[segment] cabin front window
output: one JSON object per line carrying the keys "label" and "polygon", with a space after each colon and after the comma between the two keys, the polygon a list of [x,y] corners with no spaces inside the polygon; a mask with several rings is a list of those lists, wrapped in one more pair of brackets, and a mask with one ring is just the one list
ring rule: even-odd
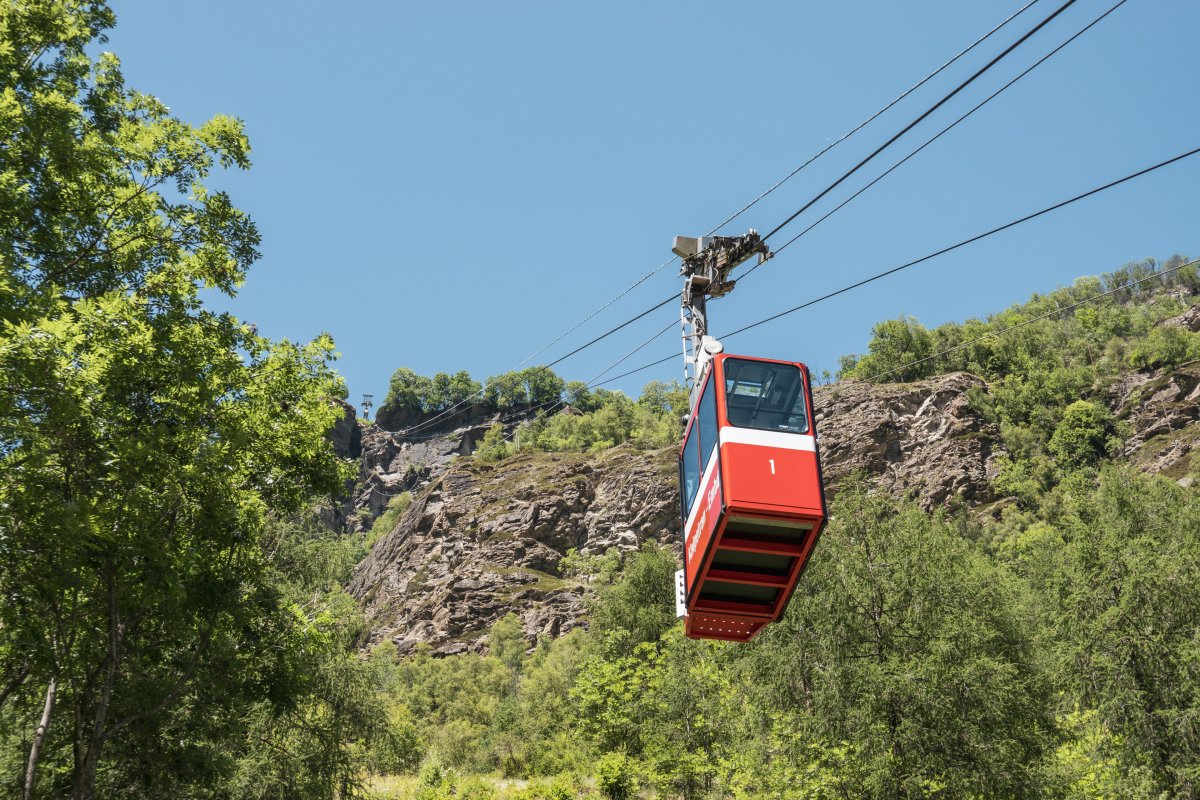
{"label": "cabin front window", "polygon": [[727,416],[729,424],[740,427],[806,434],[809,428],[802,372],[797,366],[728,358],[723,362],[724,370]]}

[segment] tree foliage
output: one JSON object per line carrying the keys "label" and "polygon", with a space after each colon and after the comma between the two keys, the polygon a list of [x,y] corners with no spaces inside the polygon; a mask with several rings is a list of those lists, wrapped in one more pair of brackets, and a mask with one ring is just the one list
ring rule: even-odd
{"label": "tree foliage", "polygon": [[[1100,277],[1081,278],[1071,285],[989,316],[986,320],[970,319],[963,323],[949,323],[929,330],[909,316],[876,324],[866,355],[843,357],[839,377],[866,380],[907,381],[955,371],[969,371],[991,380],[1029,376],[1034,369],[1086,369],[1093,375],[1110,375],[1127,366],[1172,366],[1200,354],[1200,336],[1177,327],[1156,325],[1162,320],[1188,308],[1189,298],[1200,294],[1200,273],[1195,266],[1175,270],[1188,260],[1176,255],[1160,266],[1152,259],[1130,265]],[[1000,336],[998,331],[1017,325],[1022,326]],[[1129,282],[1150,279],[1162,276],[1133,287]],[[1098,300],[1092,299],[1105,292],[1111,293]]]}
{"label": "tree foliage", "polygon": [[[309,344],[270,341],[231,316],[212,312],[200,301],[202,288],[232,294],[258,255],[259,233],[251,220],[208,182],[220,169],[249,167],[249,146],[239,120],[221,115],[196,127],[173,117],[161,100],[125,87],[117,57],[93,50],[115,19],[105,4],[34,1],[0,5],[0,247],[0,480],[0,652],[6,688],[0,700],[6,761],[24,763],[7,788],[28,794],[84,798],[121,793],[200,795],[241,768],[227,748],[253,724],[252,698],[276,708],[327,690],[330,726],[354,722],[324,672],[348,643],[325,624],[321,603],[299,616],[282,595],[266,541],[268,521],[298,511],[311,495],[338,489],[345,475],[325,434],[340,413],[330,400],[345,391],[329,367],[333,344],[326,335]],[[323,795],[293,774],[299,796],[334,796],[348,771],[336,764],[320,778],[304,757],[304,773],[321,783]],[[346,600],[329,596],[329,613],[342,616]]]}

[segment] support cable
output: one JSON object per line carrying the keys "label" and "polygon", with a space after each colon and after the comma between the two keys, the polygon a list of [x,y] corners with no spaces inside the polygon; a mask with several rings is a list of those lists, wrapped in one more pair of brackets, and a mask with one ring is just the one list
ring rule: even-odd
{"label": "support cable", "polygon": [[604,333],[547,365],[548,368],[556,365],[618,331],[639,320],[662,307],[668,303],[678,299],[678,294],[672,294],[671,296],[639,314]]}
{"label": "support cable", "polygon": [[[710,236],[740,216],[829,151],[857,133],[977,47],[1034,5],[1039,0],[1030,0],[1027,3],[864,120],[823,148],[740,209],[713,228],[705,235]],[[565,338],[678,259],[674,257],[660,264],[613,298],[595,310],[550,342],[518,363],[514,369],[519,369]],[[401,436],[407,436],[424,429],[445,418],[485,393],[485,388],[479,390],[428,419],[395,434]],[[677,295],[673,295],[551,363],[548,367],[559,363],[600,341],[675,299]]]}
{"label": "support cable", "polygon": [[787,225],[903,136],[927,118],[1044,27],[1074,4],[1078,0],[1068,0],[959,85],[845,173],[763,237],[763,241],[768,240]]}
{"label": "support cable", "polygon": [[726,339],[795,312],[827,300],[935,258],[1042,216],[1175,163],[1200,152],[1200,147],[1188,151],[1040,210],[1024,216],[904,264],[879,273],[736,330],[719,338]]}
{"label": "support cable", "polygon": [[[596,383],[599,379],[676,326],[677,322],[673,320],[670,324],[657,332],[633,349],[608,366],[583,385],[573,392],[569,392],[571,402],[575,401],[585,390],[604,384]],[[539,416],[543,418],[550,416],[558,407],[565,405],[569,402],[567,397],[563,397]],[[508,436],[504,437],[502,441],[509,442],[515,436],[519,426]]]}
{"label": "support cable", "polygon": [[[816,220],[774,251],[776,255],[782,251],[840,210],[925,149],[1027,75],[1073,42],[1128,1],[1120,0],[1105,12],[1009,81],[990,95],[926,141],[913,151]],[[765,262],[760,262],[752,266],[735,280],[742,281]]]}
{"label": "support cable", "polygon": [[[1200,146],[1143,169],[1016,219],[923,256],[856,282],[733,331],[718,338],[724,340],[798,311],[828,300],[925,262],[1075,203],[1092,196],[1168,166],[1200,153]],[[609,383],[676,358],[676,353],[604,381]]]}
{"label": "support cable", "polygon": [[1035,4],[1039,0],[1031,0],[972,43],[907,89],[852,129],[837,138],[801,164],[780,180],[711,230],[704,236],[710,236],[737,218],[779,188],[797,174],[842,142],[854,135],[974,49]]}

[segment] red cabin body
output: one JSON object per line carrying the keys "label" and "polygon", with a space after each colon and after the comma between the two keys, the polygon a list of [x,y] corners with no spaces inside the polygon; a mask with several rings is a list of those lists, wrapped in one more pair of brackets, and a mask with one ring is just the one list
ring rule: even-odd
{"label": "red cabin body", "polygon": [[705,371],[680,452],[680,488],[684,538],[683,586],[679,587],[681,610],[686,613],[686,632],[689,637],[747,641],[783,613],[826,519],[808,371],[802,363],[721,354],[714,356]]}

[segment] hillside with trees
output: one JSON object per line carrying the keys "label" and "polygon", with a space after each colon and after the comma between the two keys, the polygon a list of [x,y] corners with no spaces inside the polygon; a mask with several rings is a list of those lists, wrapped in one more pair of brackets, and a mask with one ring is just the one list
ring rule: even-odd
{"label": "hillside with trees", "polygon": [[639,397],[570,382],[539,365],[479,381],[467,374],[395,372],[385,404],[389,426],[355,420],[328,336],[292,343],[214,309],[212,298],[233,296],[259,256],[259,229],[219,186],[223,171],[249,169],[251,148],[240,120],[225,116],[189,125],[158,99],[126,86],[117,56],[99,51],[115,17],[104,2],[0,1],[0,534],[0,791],[5,797],[440,800],[966,798],[1198,798],[1200,781],[1200,272],[1185,258],[1135,264],[1030,299],[987,318],[927,328],[909,317],[878,324],[866,353],[845,357],[837,380],[815,393],[832,517],[783,620],[744,646],[686,639],[673,611],[678,532],[674,455],[686,399],[680,386],[651,381]]}
{"label": "hillside with trees", "polygon": [[[610,798],[642,793],[689,797],[1193,797],[1200,744],[1192,725],[1198,706],[1196,628],[1200,606],[1200,502],[1196,489],[1198,292],[1196,267],[1177,257],[1162,265],[1145,262],[1035,298],[982,320],[927,330],[912,318],[880,323],[865,356],[846,358],[839,381],[818,391],[816,403],[826,405],[821,441],[834,491],[831,521],[784,620],[745,646],[688,641],[673,617],[670,577],[678,561],[673,537],[651,537],[637,550],[569,552],[552,577],[590,587],[585,627],[558,638],[538,637],[516,613],[497,620],[476,651],[440,658],[420,644],[401,657],[387,638],[371,652],[386,665],[388,690],[416,729],[412,761],[427,765],[411,790],[429,796],[498,792],[481,774],[528,780],[530,797],[579,792],[589,777]],[[897,485],[838,437],[852,415],[878,415],[915,428],[926,424],[919,412],[903,416],[869,404],[882,396],[924,407],[942,391],[957,392],[958,415],[946,443],[993,441],[982,492],[916,494],[920,462],[907,439],[891,462],[911,479]],[[518,483],[539,447],[533,438],[520,451],[485,457]],[[400,522],[393,536],[413,536]]]}

